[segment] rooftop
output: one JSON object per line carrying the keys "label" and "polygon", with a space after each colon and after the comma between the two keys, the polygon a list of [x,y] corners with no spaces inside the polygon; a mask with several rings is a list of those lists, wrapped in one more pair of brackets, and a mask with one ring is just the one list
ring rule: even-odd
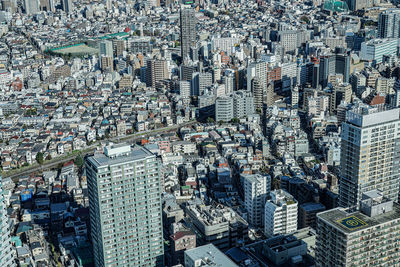
{"label": "rooftop", "polygon": [[[112,158],[104,154],[95,154],[95,155],[88,158],[88,161],[93,164],[93,165],[98,167],[103,166],[114,165],[129,161],[133,161],[142,160],[146,158],[152,157],[156,157],[152,153],[143,147],[138,146],[133,148],[125,154],[123,156],[122,154]],[[125,149],[124,152],[126,152]]]}
{"label": "rooftop", "polygon": [[400,205],[395,203],[393,205],[393,210],[388,212],[377,215],[373,217],[368,216],[359,211],[351,213],[347,212],[345,208],[338,208],[319,213],[317,216],[324,221],[330,224],[344,233],[349,234],[372,227],[391,221],[400,219]]}
{"label": "rooftop", "polygon": [[209,266],[216,267],[234,267],[238,266],[232,261],[224,254],[212,244],[207,244],[209,245],[206,245],[191,249],[185,251],[185,259],[188,257],[194,261],[201,261],[201,264],[195,266],[200,266],[205,267]]}

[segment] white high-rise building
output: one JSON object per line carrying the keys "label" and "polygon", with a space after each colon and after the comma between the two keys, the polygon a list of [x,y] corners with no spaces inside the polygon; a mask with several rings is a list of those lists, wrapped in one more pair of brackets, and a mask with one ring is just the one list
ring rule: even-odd
{"label": "white high-rise building", "polygon": [[234,118],[242,118],[246,117],[255,113],[254,103],[254,99],[251,92],[244,90],[238,90],[240,91],[235,91],[233,95],[233,114]]}
{"label": "white high-rise building", "polygon": [[380,39],[376,38],[362,43],[361,46],[361,53],[360,55],[362,60],[371,61],[376,64],[380,64],[383,60],[383,56],[395,56],[397,53],[398,42],[399,42],[397,38],[390,38]]}
{"label": "white high-rise building", "polygon": [[191,83],[188,81],[179,81],[179,88],[180,96],[183,98],[190,98],[191,92]]}
{"label": "white high-rise building", "polygon": [[225,94],[228,94],[226,95],[233,93],[235,85],[234,82],[234,76],[232,75],[226,75],[228,76],[224,76],[223,79],[224,80],[223,82],[225,86]]}
{"label": "white high-rise building", "polygon": [[91,233],[93,246],[95,266],[103,267],[114,266],[163,266],[163,240],[161,206],[160,168],[156,156],[143,147],[132,148],[128,145],[120,145],[108,146],[104,148],[104,154],[96,154],[86,159],[86,168],[90,206]]}
{"label": "white high-rise building", "polygon": [[[252,86],[252,82],[253,78],[257,77],[259,81],[260,87],[261,85],[260,90],[262,90],[262,92],[266,89],[267,85],[267,72],[268,66],[267,62],[263,61],[258,61],[260,62],[252,62],[247,69],[247,90],[251,90]],[[252,93],[255,94],[255,92]]]}
{"label": "white high-rise building", "polygon": [[351,110],[347,111],[346,116],[346,120],[342,125],[341,140],[341,154],[339,196],[339,205],[342,207],[351,207],[356,208],[359,204],[362,193],[376,189],[381,190],[384,196],[394,201],[398,200],[400,176],[400,108],[384,111],[380,111],[376,108],[364,104],[360,104]]}
{"label": "white high-rise building", "polygon": [[232,96],[223,96],[217,98],[215,104],[215,117],[217,122],[224,121],[222,122],[227,122],[232,120],[233,118],[233,100]]}
{"label": "white high-rise building", "polygon": [[12,247],[11,242],[9,224],[8,219],[5,202],[4,201],[4,197],[1,184],[2,180],[0,176],[0,266],[5,267],[12,267],[16,266],[14,259],[15,257],[15,253]]}
{"label": "white high-rise building", "polygon": [[254,226],[259,227],[263,225],[264,208],[266,196],[270,193],[271,183],[271,178],[269,175],[254,174],[250,175],[242,175],[243,182],[244,194],[245,207],[248,213],[248,222]]}
{"label": "white high-rise building", "polygon": [[265,212],[264,231],[267,237],[271,237],[276,235],[294,233],[297,229],[298,205],[296,200],[287,191],[281,190],[275,190],[270,192],[271,199],[266,202],[265,207]]}

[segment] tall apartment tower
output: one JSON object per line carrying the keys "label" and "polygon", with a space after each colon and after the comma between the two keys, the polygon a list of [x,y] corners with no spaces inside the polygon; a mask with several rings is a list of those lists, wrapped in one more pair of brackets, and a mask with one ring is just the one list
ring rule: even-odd
{"label": "tall apartment tower", "polygon": [[270,237],[281,234],[287,234],[295,232],[297,230],[298,204],[294,197],[284,190],[280,189],[281,190],[275,190],[270,192],[271,199],[266,202],[265,207],[265,212],[264,231],[267,237]]}
{"label": "tall apartment tower", "polygon": [[16,266],[14,259],[15,258],[14,251],[12,248],[11,242],[9,225],[5,202],[4,201],[4,197],[1,184],[2,179],[0,176],[0,265],[3,267],[12,267]]}
{"label": "tall apartment tower", "polygon": [[378,37],[381,38],[399,38],[400,36],[399,34],[400,30],[400,10],[393,9],[389,9],[379,14],[378,25]]}
{"label": "tall apartment tower", "polygon": [[263,219],[265,203],[267,195],[270,193],[271,185],[271,180],[270,176],[266,175],[256,174],[250,175],[242,175],[244,192],[244,197],[245,207],[248,213],[248,222],[256,227],[263,227]]}
{"label": "tall apartment tower", "polygon": [[254,100],[254,102],[256,109],[263,109],[263,101],[264,89],[260,79],[258,77],[254,77],[251,82],[251,90],[253,94]]}
{"label": "tall apartment tower", "polygon": [[221,96],[216,99],[215,104],[215,117],[217,122],[228,122],[232,120],[233,118],[233,100],[232,96]]}
{"label": "tall apartment tower", "polygon": [[238,90],[240,91],[235,91],[233,94],[233,114],[234,118],[241,118],[246,117],[255,113],[254,104],[254,100],[252,95],[251,92],[244,90]]}
{"label": "tall apartment tower", "polygon": [[154,87],[158,81],[164,80],[169,78],[168,67],[167,61],[165,60],[152,59],[147,61],[146,74],[146,85],[149,87]]}
{"label": "tall apartment tower", "polygon": [[263,90],[264,91],[267,85],[268,78],[267,77],[267,73],[268,67],[267,62],[261,61],[259,62],[252,62],[247,69],[247,90],[249,90],[252,88],[251,85],[253,78],[258,77],[260,85],[262,86]]}
{"label": "tall apartment tower", "polygon": [[375,190],[363,194],[360,207],[360,211],[349,213],[345,208],[337,208],[322,212],[317,214],[317,233],[315,257],[316,262],[316,266],[333,267],[338,267],[355,266],[359,267],[374,266],[398,266],[400,261],[400,238],[400,206],[392,201],[384,198],[379,191]]}
{"label": "tall apartment tower", "polygon": [[400,109],[396,109],[381,111],[366,105],[361,104],[346,112],[346,120],[342,125],[341,140],[341,153],[339,195],[339,205],[342,207],[349,207],[358,208],[362,193],[376,189],[381,190],[384,196],[394,201],[398,201],[400,174],[400,118]]}
{"label": "tall apartment tower", "polygon": [[85,160],[88,184],[90,207],[91,233],[96,267],[111,266],[163,266],[163,240],[161,206],[160,171],[156,156],[143,147],[132,148],[128,145],[120,145],[108,146],[104,148],[104,154],[96,154]]}
{"label": "tall apartment tower", "polygon": [[195,10],[191,8],[182,7],[180,11],[180,32],[181,52],[181,56],[184,62],[190,53],[190,48],[195,46],[196,40],[196,26],[197,20],[195,16]]}

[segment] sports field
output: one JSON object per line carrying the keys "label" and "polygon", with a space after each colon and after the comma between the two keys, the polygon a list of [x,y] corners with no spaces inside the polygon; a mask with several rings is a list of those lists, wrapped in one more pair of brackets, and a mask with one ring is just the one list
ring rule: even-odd
{"label": "sports field", "polygon": [[96,54],[99,52],[98,49],[93,48],[86,45],[87,44],[82,43],[82,44],[71,45],[63,47],[56,48],[51,50],[53,52],[59,54],[67,55],[68,54],[74,55],[77,54]]}

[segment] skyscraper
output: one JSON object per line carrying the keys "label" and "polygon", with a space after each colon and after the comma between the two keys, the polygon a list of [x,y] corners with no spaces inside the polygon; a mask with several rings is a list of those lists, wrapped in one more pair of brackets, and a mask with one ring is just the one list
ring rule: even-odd
{"label": "skyscraper", "polygon": [[254,226],[259,227],[263,226],[263,219],[265,202],[266,198],[270,191],[271,187],[271,177],[266,175],[255,174],[251,175],[242,175],[243,181],[245,206],[248,213],[248,221]]}
{"label": "skyscraper", "polygon": [[2,178],[0,176],[0,265],[3,267],[12,267],[16,266],[15,262],[14,261],[14,252],[12,248],[10,236],[10,232],[7,213],[5,204],[4,199],[1,183]]}
{"label": "skyscraper", "polygon": [[381,38],[399,38],[400,26],[400,10],[394,9],[389,9],[379,14],[378,25],[378,37]]}
{"label": "skyscraper", "polygon": [[196,38],[196,26],[197,20],[195,16],[195,12],[194,9],[190,8],[182,7],[180,11],[180,27],[181,57],[185,60],[187,56],[188,56],[190,52],[190,48],[195,46]]}
{"label": "skyscraper", "polygon": [[339,205],[343,207],[357,207],[363,193],[375,189],[380,189],[384,196],[394,201],[398,199],[400,175],[400,137],[399,139],[400,131],[400,109],[394,109],[379,112],[376,108],[360,104],[351,110],[347,111],[346,116],[346,121],[342,124],[341,143],[341,154],[339,194]]}
{"label": "skyscraper", "polygon": [[67,13],[71,13],[73,11],[73,7],[72,0],[62,0],[62,7],[63,11]]}
{"label": "skyscraper", "polygon": [[143,147],[132,148],[128,145],[122,145],[105,146],[103,154],[96,154],[88,158],[86,162],[90,207],[91,234],[95,261],[95,266],[101,267],[106,266],[163,266],[163,242],[161,208],[159,164],[155,156]]}
{"label": "skyscraper", "polygon": [[342,208],[331,209],[317,214],[317,233],[315,257],[316,262],[316,266],[333,267],[355,266],[359,267],[374,266],[398,266],[400,255],[400,226],[400,206],[393,202],[384,198],[376,189],[363,195],[360,211],[352,212]]}

